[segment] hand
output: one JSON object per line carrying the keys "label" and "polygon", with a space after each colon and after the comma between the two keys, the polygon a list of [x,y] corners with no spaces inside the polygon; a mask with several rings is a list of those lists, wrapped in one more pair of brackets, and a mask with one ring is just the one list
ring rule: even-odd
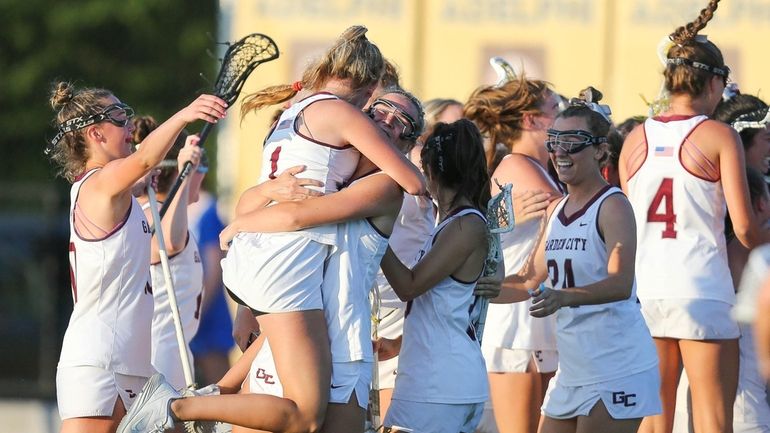
{"label": "hand", "polygon": [[295,175],[304,171],[306,167],[303,165],[297,165],[289,168],[285,170],[276,178],[264,183],[262,195],[276,202],[304,200],[309,197],[315,197],[324,195],[320,192],[312,189],[306,188],[307,186],[324,187],[323,183],[317,180],[302,178],[296,178]]}
{"label": "hand", "polygon": [[228,251],[233,238],[241,231],[237,227],[237,217],[234,221],[223,229],[219,236],[220,248],[223,251]]}
{"label": "hand", "polygon": [[383,361],[394,358],[399,355],[401,344],[402,339],[403,338],[399,337],[395,339],[381,338],[373,342],[374,350],[377,352],[379,361]]}
{"label": "hand", "polygon": [[501,293],[504,272],[497,272],[494,274],[489,276],[485,276],[479,279],[474,290],[474,296],[481,296],[490,299],[496,298]]}
{"label": "hand", "polygon": [[563,299],[564,292],[560,290],[553,290],[542,286],[531,293],[533,305],[529,308],[531,316],[536,317],[545,317],[551,315],[563,306],[564,306]]}
{"label": "hand", "polygon": [[513,207],[516,225],[537,218],[543,218],[546,214],[546,210],[551,202],[558,197],[548,192],[544,192],[540,190],[528,190],[513,193]]}
{"label": "hand", "polygon": [[217,123],[219,119],[224,118],[228,106],[226,102],[218,97],[204,94],[200,96],[189,105],[181,110],[175,115],[184,122],[189,123],[199,120],[203,120],[210,123]]}
{"label": "hand", "polygon": [[245,352],[251,342],[250,339],[252,333],[259,335],[260,330],[259,323],[249,309],[249,308],[242,306],[238,306],[235,318],[233,324],[233,338],[240,349]]}
{"label": "hand", "polygon": [[185,164],[189,161],[192,165],[192,171],[196,170],[200,162],[202,154],[202,150],[199,146],[200,138],[196,135],[189,135],[186,139],[184,147],[179,152],[177,159],[179,172],[182,172]]}

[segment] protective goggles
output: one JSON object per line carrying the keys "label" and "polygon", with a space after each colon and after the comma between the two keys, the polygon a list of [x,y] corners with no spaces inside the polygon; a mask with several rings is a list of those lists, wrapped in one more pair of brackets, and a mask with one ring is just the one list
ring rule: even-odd
{"label": "protective goggles", "polygon": [[[770,121],[770,108],[766,108],[739,115],[731,124],[732,128],[739,132],[745,129],[763,129]],[[759,118],[757,117],[764,116],[761,120],[749,120]]]}
{"label": "protective goggles", "polygon": [[51,140],[50,145],[46,150],[48,154],[61,140],[66,133],[73,132],[103,121],[107,121],[119,127],[125,127],[134,115],[134,110],[128,105],[121,103],[117,103],[106,106],[101,112],[88,116],[81,116],[75,117],[64,122],[59,126],[57,135]]}
{"label": "protective goggles", "polygon": [[399,133],[399,138],[406,140],[415,140],[417,137],[416,133],[417,129],[417,122],[407,113],[388,100],[377,98],[370,106],[368,110],[369,116],[375,120],[386,119],[389,115],[393,115],[396,129]]}
{"label": "protective goggles", "polygon": [[568,154],[575,154],[590,146],[607,142],[607,137],[596,137],[584,130],[568,130],[562,131],[551,129],[547,129],[547,138],[545,142],[546,150],[550,153],[554,153],[558,149]]}

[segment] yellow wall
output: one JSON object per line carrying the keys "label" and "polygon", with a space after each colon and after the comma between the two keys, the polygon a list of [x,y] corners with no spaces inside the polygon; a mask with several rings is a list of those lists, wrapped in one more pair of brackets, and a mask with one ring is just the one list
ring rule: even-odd
{"label": "yellow wall", "polygon": [[[646,108],[640,94],[651,100],[659,91],[661,66],[655,53],[659,41],[676,27],[694,18],[707,1],[703,0],[230,0],[224,1],[229,11],[222,16],[228,29],[224,36],[235,41],[247,33],[258,32],[270,35],[280,48],[281,58],[256,69],[244,87],[244,94],[267,85],[291,82],[298,78],[309,57],[322,51],[350,24],[364,24],[370,29],[369,36],[400,69],[404,86],[424,100],[437,97],[449,97],[464,101],[475,87],[496,81],[488,59],[499,54],[517,68],[524,65],[528,75],[550,81],[558,92],[571,97],[589,84],[601,89],[618,122],[632,115],[645,114]],[[770,88],[770,77],[767,73],[766,42],[770,40],[770,0],[724,0],[704,32],[721,48],[743,91],[767,98],[761,91]],[[240,126],[236,114],[239,104],[232,112],[220,135],[220,182],[225,211],[232,208],[232,197],[254,183],[258,175],[261,146],[272,110],[266,110],[258,116],[249,115]]]}

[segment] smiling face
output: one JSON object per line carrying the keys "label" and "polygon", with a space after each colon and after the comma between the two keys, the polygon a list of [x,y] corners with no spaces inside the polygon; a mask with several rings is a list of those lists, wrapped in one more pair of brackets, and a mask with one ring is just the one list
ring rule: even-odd
{"label": "smiling face", "polygon": [[[581,135],[560,134],[557,139],[551,136],[547,137],[551,142],[550,158],[557,172],[559,179],[567,185],[573,185],[579,183],[588,177],[595,175],[601,177],[599,162],[603,155],[604,149],[594,143],[584,147],[579,144],[587,139]],[[590,135],[587,120],[582,117],[560,117],[555,120],[552,131],[584,131]]]}
{"label": "smiling face", "polygon": [[[416,120],[419,116],[418,109],[406,96],[396,93],[389,93],[381,96],[375,100],[370,108],[370,115],[377,125],[392,143],[404,153],[408,153],[415,144],[415,139],[404,138],[404,136],[414,135],[414,129],[417,123]],[[384,104],[381,100],[388,101]]]}
{"label": "smiling face", "polygon": [[[130,155],[133,149],[133,139],[132,134],[134,127],[129,118],[130,113],[123,109],[118,108],[110,110],[109,119],[100,122],[88,127],[86,134],[96,146],[100,146],[101,152],[109,161],[124,158]],[[104,99],[103,104],[105,108],[121,103],[119,99],[113,95]],[[121,127],[119,123],[125,123]]]}

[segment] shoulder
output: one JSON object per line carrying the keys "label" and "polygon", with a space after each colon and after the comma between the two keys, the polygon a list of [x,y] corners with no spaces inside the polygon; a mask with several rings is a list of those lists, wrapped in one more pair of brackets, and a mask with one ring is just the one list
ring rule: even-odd
{"label": "shoulder", "polygon": [[447,226],[446,230],[454,235],[461,236],[467,239],[482,239],[486,242],[487,227],[486,222],[479,214],[473,213],[469,213],[459,217]]}
{"label": "shoulder", "polygon": [[497,167],[491,177],[502,184],[512,182],[514,186],[524,190],[533,189],[542,189],[551,191],[555,191],[551,179],[549,179],[543,168],[538,166],[537,162],[524,155],[514,153],[506,156]]}
{"label": "shoulder", "polygon": [[712,119],[708,119],[699,124],[695,131],[711,141],[716,142],[723,142],[726,140],[731,141],[740,142],[739,134],[730,126],[720,121]]}
{"label": "shoulder", "polygon": [[646,143],[646,134],[644,128],[644,123],[642,123],[633,128],[631,132],[627,136],[624,141],[623,145],[621,149],[621,157],[627,154],[633,150],[638,146]]}
{"label": "shoulder", "polygon": [[617,228],[624,232],[629,231],[635,224],[633,209],[628,199],[624,193],[617,191],[606,196],[599,206],[598,215],[599,223],[603,231],[609,228]]}

